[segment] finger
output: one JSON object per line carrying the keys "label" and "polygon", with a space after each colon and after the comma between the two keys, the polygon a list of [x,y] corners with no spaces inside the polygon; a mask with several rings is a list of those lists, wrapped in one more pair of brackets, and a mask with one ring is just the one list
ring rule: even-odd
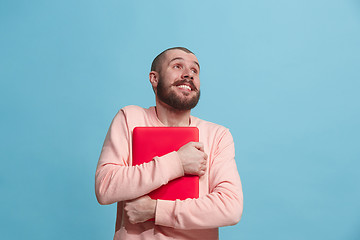
{"label": "finger", "polygon": [[200,168],[202,170],[206,170],[207,166],[206,168],[206,165],[202,164]]}
{"label": "finger", "polygon": [[208,157],[208,156],[204,151],[203,157],[206,161]]}
{"label": "finger", "polygon": [[149,199],[151,199],[150,196],[146,195],[145,195],[140,198],[145,199],[151,200]]}
{"label": "finger", "polygon": [[202,142],[193,142],[193,146],[199,150],[203,152],[204,152],[204,146]]}
{"label": "finger", "polygon": [[136,224],[136,223],[133,218],[129,218],[129,222],[132,224]]}

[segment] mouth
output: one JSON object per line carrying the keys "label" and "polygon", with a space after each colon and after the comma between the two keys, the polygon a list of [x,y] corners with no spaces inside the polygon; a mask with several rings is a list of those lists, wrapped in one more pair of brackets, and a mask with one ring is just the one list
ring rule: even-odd
{"label": "mouth", "polygon": [[178,88],[180,88],[190,91],[192,91],[191,87],[187,85],[181,84],[183,85],[177,85]]}
{"label": "mouth", "polygon": [[197,91],[197,89],[193,83],[192,81],[184,80],[180,80],[176,82],[175,81],[174,85],[179,88],[183,89],[187,91]]}

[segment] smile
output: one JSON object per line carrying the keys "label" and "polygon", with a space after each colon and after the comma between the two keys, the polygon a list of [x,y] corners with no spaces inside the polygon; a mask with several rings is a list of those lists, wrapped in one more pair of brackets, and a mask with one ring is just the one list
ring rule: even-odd
{"label": "smile", "polygon": [[178,85],[177,87],[191,91],[192,90],[190,86],[184,85]]}

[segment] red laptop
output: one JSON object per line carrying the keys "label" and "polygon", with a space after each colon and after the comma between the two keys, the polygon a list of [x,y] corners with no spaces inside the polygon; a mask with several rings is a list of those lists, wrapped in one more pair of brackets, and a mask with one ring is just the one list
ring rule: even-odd
{"label": "red laptop", "polygon": [[[184,145],[191,141],[198,142],[199,140],[199,131],[197,127],[136,127],[133,131],[133,165],[137,165],[151,161],[155,156],[159,157],[171,152],[176,151]],[[188,198],[199,198],[199,177],[192,175],[185,175],[185,176],[175,179],[155,190],[148,195],[153,199],[172,200],[180,199],[178,200],[184,200]]]}

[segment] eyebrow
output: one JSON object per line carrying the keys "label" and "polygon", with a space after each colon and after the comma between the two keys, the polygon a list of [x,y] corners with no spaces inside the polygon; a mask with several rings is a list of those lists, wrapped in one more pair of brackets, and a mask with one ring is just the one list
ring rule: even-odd
{"label": "eyebrow", "polygon": [[[177,58],[173,58],[169,63],[169,64],[174,61],[177,60],[184,60],[184,59],[180,57],[175,57]],[[194,61],[194,62],[198,67],[200,70],[200,66],[198,62]]]}

